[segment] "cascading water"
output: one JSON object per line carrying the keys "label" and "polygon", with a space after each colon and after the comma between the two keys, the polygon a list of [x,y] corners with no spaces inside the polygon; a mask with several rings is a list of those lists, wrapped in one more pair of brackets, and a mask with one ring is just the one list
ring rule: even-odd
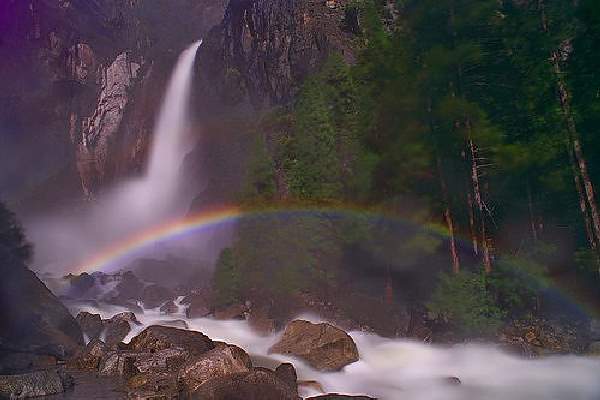
{"label": "cascading water", "polygon": [[[189,133],[191,125],[189,111],[190,96],[196,53],[201,44],[201,40],[191,45],[181,53],[171,76],[162,105],[155,124],[152,143],[149,153],[148,166],[144,176],[125,181],[117,185],[76,214],[71,210],[65,210],[65,214],[35,219],[27,227],[31,238],[36,246],[36,263],[56,272],[65,269],[70,272],[81,261],[96,253],[101,249],[146,229],[181,215],[187,211],[190,199],[182,194],[181,185],[181,166],[190,146]],[[99,267],[91,265],[83,267],[93,270]]]}
{"label": "cascading water", "polygon": [[169,82],[161,109],[155,125],[146,174],[143,178],[123,185],[114,200],[116,206],[125,210],[125,218],[133,215],[144,220],[145,224],[157,222],[173,213],[181,212],[180,183],[180,169],[185,155],[187,151],[186,144],[190,126],[189,106],[193,67],[197,51],[202,41],[197,41],[182,52],[175,67]]}
{"label": "cascading water", "polygon": [[[436,346],[403,339],[387,339],[361,332],[350,332],[359,350],[361,360],[346,367],[342,371],[326,373],[314,370],[299,360],[285,356],[269,354],[268,350],[279,338],[278,334],[265,337],[254,332],[245,320],[225,321],[205,318],[187,320],[190,329],[202,332],[214,340],[220,340],[240,346],[253,356],[256,366],[274,367],[280,362],[292,362],[297,370],[299,380],[317,381],[325,391],[357,395],[369,395],[384,400],[594,400],[600,399],[600,380],[597,375],[600,368],[600,358],[570,356],[555,356],[538,359],[524,359],[504,352],[490,344],[477,344],[446,346]],[[134,326],[125,341],[129,340],[148,326],[164,324],[166,316],[157,309],[151,309],[137,315],[142,325]],[[104,319],[126,310],[119,307],[96,308],[88,306],[81,306],[74,309],[101,314]],[[186,319],[183,306],[178,313],[169,315],[168,320]],[[314,389],[301,388],[301,396],[311,396],[319,393]],[[461,385],[451,384],[448,377],[459,377]],[[318,320],[309,316],[301,316],[305,319]]]}

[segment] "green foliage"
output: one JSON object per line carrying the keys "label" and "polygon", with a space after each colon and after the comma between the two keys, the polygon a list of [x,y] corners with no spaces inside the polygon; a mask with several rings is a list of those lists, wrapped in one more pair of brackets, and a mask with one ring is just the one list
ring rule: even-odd
{"label": "green foliage", "polygon": [[240,268],[237,264],[234,254],[231,248],[226,248],[221,251],[216,264],[214,276],[214,287],[216,294],[216,302],[220,305],[229,305],[241,300],[241,294],[242,276]]}
{"label": "green foliage", "polygon": [[247,185],[242,196],[246,199],[250,199],[254,201],[259,200],[265,200],[272,199],[276,193],[275,177],[274,170],[275,166],[272,158],[267,148],[263,136],[258,136],[252,158],[248,170],[248,175],[245,181]]}
{"label": "green foliage", "polygon": [[501,324],[505,314],[496,304],[494,298],[486,287],[486,279],[482,273],[461,272],[457,274],[442,274],[438,285],[428,305],[429,310],[434,313],[445,317],[456,324],[457,328],[468,334],[487,334],[494,333]]}

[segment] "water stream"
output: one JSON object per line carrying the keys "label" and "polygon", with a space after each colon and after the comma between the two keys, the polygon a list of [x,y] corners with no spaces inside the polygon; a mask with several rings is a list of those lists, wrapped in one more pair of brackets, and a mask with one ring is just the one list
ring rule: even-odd
{"label": "water stream", "polygon": [[[179,313],[171,315],[161,314],[158,309],[147,310],[137,316],[142,325],[134,327],[125,341],[129,340],[148,326],[164,324],[173,320],[185,320],[191,329],[202,332],[213,339],[238,345],[252,355],[256,365],[271,367],[285,361],[293,362],[300,380],[319,382],[325,392],[375,396],[383,400],[600,400],[600,358],[570,356],[555,356],[536,359],[525,359],[504,352],[492,344],[480,344],[445,346],[431,345],[405,339],[388,339],[361,332],[349,332],[359,348],[360,360],[335,373],[326,373],[314,370],[300,360],[281,355],[269,354],[268,349],[280,338],[281,332],[268,336],[262,336],[252,330],[246,321],[222,321],[209,318],[185,319],[184,310],[181,306]],[[109,306],[100,308],[83,306],[77,309],[99,314],[105,319],[125,309]],[[313,388],[301,386],[301,396],[317,395],[321,392]],[[459,377],[462,385],[452,385],[447,382],[447,377]],[[319,318],[303,315],[302,318],[317,322]]]}

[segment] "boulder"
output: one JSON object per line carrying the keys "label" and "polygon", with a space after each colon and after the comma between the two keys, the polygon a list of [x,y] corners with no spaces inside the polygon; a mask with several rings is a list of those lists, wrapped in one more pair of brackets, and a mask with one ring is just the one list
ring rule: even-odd
{"label": "boulder", "polygon": [[243,350],[236,346],[218,343],[215,348],[203,354],[201,357],[191,360],[183,366],[179,372],[178,380],[183,383],[189,392],[194,392],[204,383],[213,379],[229,375],[250,372],[252,365],[249,355]]}
{"label": "boulder", "polygon": [[302,320],[296,320],[288,324],[281,339],[269,351],[273,353],[286,354],[295,356],[304,360],[315,369],[331,371],[339,370],[345,366],[358,360],[359,356],[357,348],[351,337],[345,332],[327,323],[314,324],[310,322]]}
{"label": "boulder", "polygon": [[148,286],[144,288],[142,296],[142,301],[145,309],[155,308],[161,306],[164,302],[168,301],[172,301],[175,299],[175,295],[170,289],[154,284]]}
{"label": "boulder", "polygon": [[206,317],[211,313],[211,309],[209,305],[209,302],[206,298],[206,296],[196,294],[192,294],[185,297],[182,301],[183,304],[188,304],[188,307],[186,309],[186,318],[202,318]]}
{"label": "boulder", "polygon": [[23,266],[0,263],[0,341],[3,347],[36,354],[54,356],[60,359],[68,358],[78,352],[84,345],[82,332],[77,322],[65,307],[47,288],[32,271]]}
{"label": "boulder", "polygon": [[178,306],[173,302],[175,301],[167,301],[159,309],[161,313],[166,314],[174,314],[178,312],[179,311]]}
{"label": "boulder", "polygon": [[24,374],[14,375],[0,375],[0,398],[11,399],[44,396],[61,393],[73,385],[73,379],[61,367],[52,369],[37,371]]}
{"label": "boulder", "polygon": [[189,351],[191,355],[200,355],[216,347],[212,340],[200,332],[183,330],[171,327],[158,326],[154,325],[147,328],[131,340],[129,347],[130,351],[141,352],[150,352],[173,348],[183,349]]}
{"label": "boulder", "polygon": [[291,363],[283,363],[275,369],[275,374],[283,381],[287,383],[291,388],[297,392],[298,390],[297,374],[295,369]]}
{"label": "boulder", "polygon": [[136,356],[129,353],[123,353],[116,351],[114,351],[109,353],[102,359],[98,369],[99,375],[110,376],[119,376],[128,379],[136,375],[141,371],[135,366]]}
{"label": "boulder", "polygon": [[127,320],[113,317],[109,320],[103,321],[104,330],[103,331],[102,336],[107,346],[115,346],[120,343],[128,335],[131,330],[130,324]]}
{"label": "boulder", "polygon": [[69,365],[74,368],[81,370],[87,370],[96,371],[99,367],[102,360],[109,352],[109,349],[105,343],[98,339],[92,339],[82,351],[69,361]]}
{"label": "boulder", "polygon": [[295,390],[287,383],[283,381],[271,370],[264,368],[254,368],[250,372],[234,374],[212,379],[201,385],[195,392],[191,393],[190,398],[194,400],[300,400],[300,398]]}
{"label": "boulder", "polygon": [[242,304],[235,304],[219,309],[215,310],[215,318],[219,320],[245,319],[248,312],[248,307]]}
{"label": "boulder", "polygon": [[134,312],[120,312],[122,313],[115,314],[110,320],[115,322],[118,321],[125,321],[131,324],[140,325],[142,324],[138,321],[136,316]]}
{"label": "boulder", "polygon": [[91,340],[99,338],[103,330],[103,326],[101,316],[98,314],[94,314],[87,312],[81,312],[77,315],[76,320],[80,327],[83,333],[87,338],[89,340]]}
{"label": "boulder", "polygon": [[249,314],[248,318],[248,322],[251,328],[256,332],[263,336],[268,336],[275,332],[276,328],[276,323],[274,319],[270,318],[266,312],[258,309],[253,308]]}

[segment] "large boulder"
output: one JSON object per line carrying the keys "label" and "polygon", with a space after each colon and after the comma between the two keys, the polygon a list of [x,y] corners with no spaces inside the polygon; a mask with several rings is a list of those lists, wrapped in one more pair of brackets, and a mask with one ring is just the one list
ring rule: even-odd
{"label": "large boulder", "polygon": [[142,300],[143,304],[146,309],[155,308],[160,306],[164,303],[168,301],[173,301],[176,297],[173,291],[167,288],[157,285],[153,284],[148,286],[144,288],[142,296]]}
{"label": "large boulder", "polygon": [[297,391],[286,382],[279,378],[276,373],[269,369],[257,367],[248,372],[229,375],[209,380],[200,386],[195,392],[190,395],[190,398],[194,400],[300,400]]}
{"label": "large boulder", "polygon": [[183,330],[171,327],[155,326],[150,326],[133,338],[129,344],[129,350],[137,352],[153,352],[165,349],[177,348],[187,350],[193,355],[199,355],[215,348],[214,342],[209,338],[200,332]]}
{"label": "large boulder", "polygon": [[87,338],[89,340],[100,338],[100,336],[103,330],[103,325],[101,317],[99,314],[94,314],[87,312],[81,312],[77,314],[76,320],[80,327],[83,333]]}
{"label": "large boulder", "polygon": [[117,319],[112,318],[112,319],[103,321],[104,331],[103,329],[102,337],[107,345],[111,346],[115,346],[120,343],[129,333],[131,331],[131,327],[129,322],[125,320],[117,318]]}
{"label": "large boulder", "polygon": [[332,371],[339,370],[345,366],[358,360],[359,356],[357,348],[351,337],[344,331],[326,323],[314,324],[310,322],[302,320],[295,320],[288,324],[280,341],[270,348],[270,352],[275,353],[291,355],[298,357],[304,360],[315,369]]}
{"label": "large boulder", "polygon": [[52,395],[64,392],[68,388],[73,386],[73,378],[60,368],[55,368],[46,370],[36,371],[28,373],[16,375],[0,375],[0,398],[14,399]]}
{"label": "large boulder", "polygon": [[69,361],[69,365],[74,369],[95,371],[98,369],[103,358],[108,354],[109,350],[105,343],[98,339],[94,339],[73,358]]}
{"label": "large boulder", "polygon": [[181,303],[188,304],[188,306],[186,309],[186,318],[203,318],[208,316],[211,312],[210,302],[205,295],[197,294],[193,294],[185,297]]}
{"label": "large boulder", "polygon": [[218,343],[215,348],[203,354],[200,358],[192,359],[180,369],[178,380],[183,383],[189,392],[194,392],[204,383],[213,379],[229,375],[249,372],[252,368],[252,364],[250,358],[246,352],[236,346]]}
{"label": "large boulder", "polygon": [[84,345],[82,332],[77,322],[65,307],[47,288],[32,271],[21,265],[11,265],[10,262],[0,263],[0,346],[26,352],[56,356],[63,359],[74,354]]}

